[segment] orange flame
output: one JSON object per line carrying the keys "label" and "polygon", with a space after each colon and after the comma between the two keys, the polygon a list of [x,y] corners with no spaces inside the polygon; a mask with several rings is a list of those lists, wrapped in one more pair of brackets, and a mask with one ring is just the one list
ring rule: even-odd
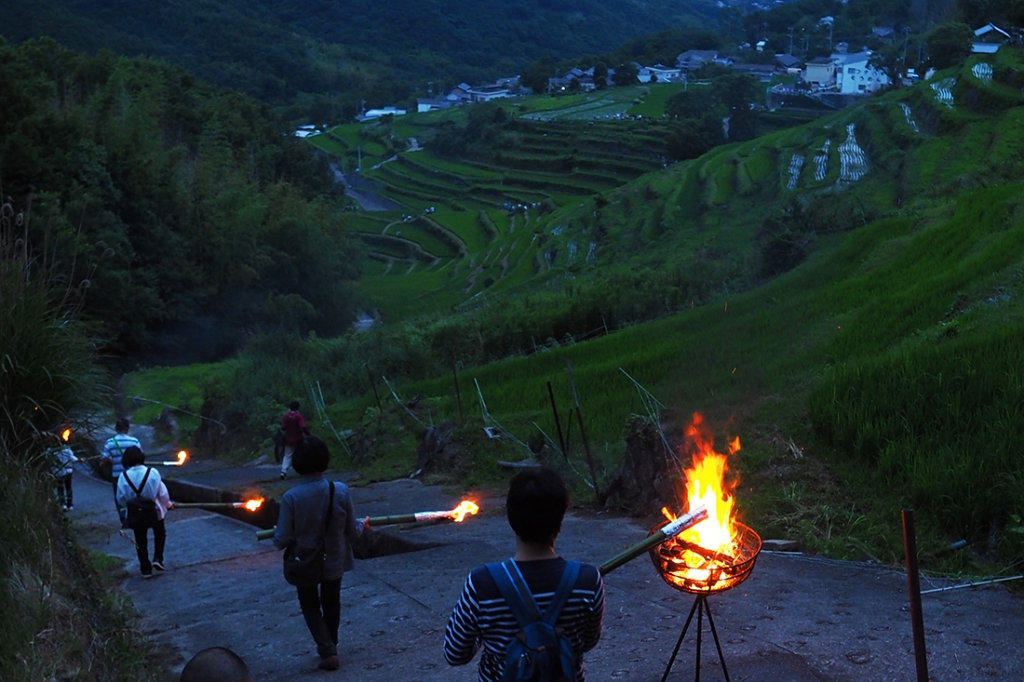
{"label": "orange flame", "polygon": [[185,462],[188,456],[187,451],[181,449],[177,455],[177,465],[182,466]]}
{"label": "orange flame", "polygon": [[254,512],[260,508],[264,502],[264,498],[260,497],[255,499],[248,500],[244,503],[243,507],[249,511]]}
{"label": "orange flame", "polygon": [[476,515],[479,511],[479,506],[471,501],[467,500],[463,500],[452,512],[452,518],[457,523],[461,522],[469,515]]}
{"label": "orange flame", "polygon": [[[702,504],[708,511],[708,518],[678,535],[678,541],[695,545],[714,553],[720,553],[727,560],[733,549],[737,532],[732,491],[736,482],[727,483],[725,479],[728,469],[727,458],[741,449],[739,437],[728,442],[728,455],[714,451],[714,435],[706,425],[702,415],[695,414],[691,425],[687,427],[686,436],[688,443],[694,448],[693,468],[685,470],[686,486],[686,510],[693,510]],[[677,563],[686,565],[678,567],[684,569],[688,580],[706,581],[710,578],[715,561],[709,562],[706,557],[691,551],[682,551]],[[677,518],[668,508],[663,508],[663,514],[670,520]]]}
{"label": "orange flame", "polygon": [[73,431],[69,428],[65,428],[61,433],[61,437],[63,441],[68,442]]}

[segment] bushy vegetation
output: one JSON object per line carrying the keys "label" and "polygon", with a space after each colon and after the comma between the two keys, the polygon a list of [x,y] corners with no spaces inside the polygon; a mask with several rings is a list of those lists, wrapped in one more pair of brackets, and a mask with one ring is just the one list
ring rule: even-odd
{"label": "bushy vegetation", "polygon": [[[107,352],[192,361],[219,358],[237,349],[247,333],[277,328],[335,334],[346,327],[353,315],[351,282],[359,275],[359,246],[346,238],[339,201],[326,166],[304,143],[276,132],[264,107],[248,97],[202,84],[186,73],[154,62],[102,55],[86,58],[43,39],[15,47],[0,43],[0,68],[4,105],[0,112],[0,159],[5,193],[21,203],[31,202],[36,219],[48,221],[62,276],[74,286],[92,287],[82,312],[87,319],[102,322]],[[31,247],[41,248],[41,234],[27,233]]]}
{"label": "bushy vegetation", "polygon": [[[0,678],[14,682],[34,682],[46,679],[101,681],[114,679],[155,680],[157,671],[146,665],[147,644],[135,626],[133,608],[105,585],[88,554],[80,547],[53,494],[50,449],[58,443],[58,433],[66,424],[78,425],[88,410],[95,409],[105,385],[94,363],[95,345],[87,328],[76,317],[84,290],[55,262],[66,255],[55,250],[54,225],[33,219],[28,207],[5,202],[0,205],[0,500],[0,608],[0,626],[6,634],[0,641]],[[32,245],[38,235],[46,250],[36,250]]]}

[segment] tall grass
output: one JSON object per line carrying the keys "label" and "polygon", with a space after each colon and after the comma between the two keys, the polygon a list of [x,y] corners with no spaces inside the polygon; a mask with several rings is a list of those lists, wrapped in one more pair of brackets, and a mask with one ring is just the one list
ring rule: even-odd
{"label": "tall grass", "polygon": [[0,206],[0,501],[0,631],[0,678],[6,681],[154,679],[144,662],[148,648],[142,635],[133,629],[133,610],[104,585],[86,553],[80,548],[53,495],[46,450],[56,442],[56,432],[64,423],[79,423],[85,410],[94,409],[103,385],[94,361],[93,345],[84,325],[76,318],[82,288],[56,276],[55,259],[60,258],[64,225],[51,222],[41,230],[30,223],[30,212],[18,212],[10,202]]}
{"label": "tall grass", "polygon": [[[1017,324],[936,346],[921,346],[879,359],[839,365],[828,372],[810,395],[811,418],[823,440],[876,471],[881,483],[903,492],[907,503],[937,519],[952,534],[978,541],[1024,515],[1024,455],[1019,447],[1024,437],[1024,413],[1018,407],[1024,403],[1024,323]],[[1024,539],[1017,533],[1004,534],[1007,556],[1024,553]]]}

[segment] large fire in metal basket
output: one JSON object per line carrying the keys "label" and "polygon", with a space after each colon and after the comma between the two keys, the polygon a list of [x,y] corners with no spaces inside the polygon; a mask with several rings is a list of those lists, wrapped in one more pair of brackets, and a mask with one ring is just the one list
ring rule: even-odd
{"label": "large fire in metal basket", "polygon": [[[693,468],[685,470],[686,488],[685,510],[694,509],[703,504],[708,510],[708,518],[673,538],[650,550],[650,556],[658,572],[668,584],[677,589],[696,594],[705,594],[723,591],[739,584],[749,576],[762,545],[760,537],[751,529],[735,520],[733,490],[735,483],[726,481],[727,458],[740,450],[739,438],[729,441],[729,455],[716,452],[713,447],[714,439],[700,414],[696,414],[686,433],[688,443],[693,446]],[[652,534],[677,517],[666,507],[663,511],[668,520],[652,529]]]}

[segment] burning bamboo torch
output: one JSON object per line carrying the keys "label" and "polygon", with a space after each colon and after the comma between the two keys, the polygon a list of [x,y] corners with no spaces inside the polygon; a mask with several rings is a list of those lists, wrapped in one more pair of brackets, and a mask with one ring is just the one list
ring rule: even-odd
{"label": "burning bamboo torch", "polygon": [[244,501],[234,502],[210,502],[182,503],[174,502],[175,509],[188,508],[227,509],[245,509],[251,512],[255,512],[261,507],[265,499],[261,497]]}
{"label": "burning bamboo torch", "polygon": [[188,456],[187,451],[182,450],[177,453],[177,460],[150,462],[154,465],[169,466],[183,466]]}
{"label": "burning bamboo torch", "polygon": [[[444,511],[429,511],[406,514],[374,517],[369,517],[368,521],[371,527],[376,526],[392,525],[410,523],[418,523],[435,520],[450,519],[456,523],[461,523],[467,516],[478,514],[479,506],[470,501],[464,500],[455,509]],[[256,532],[257,540],[271,539],[274,534],[274,529],[267,529]]]}
{"label": "burning bamboo torch", "polygon": [[682,516],[667,524],[640,542],[627,549],[600,565],[599,570],[601,575],[605,575],[635,558],[646,553],[652,548],[674,537],[689,528],[708,518],[708,510],[702,505],[689,513]]}

